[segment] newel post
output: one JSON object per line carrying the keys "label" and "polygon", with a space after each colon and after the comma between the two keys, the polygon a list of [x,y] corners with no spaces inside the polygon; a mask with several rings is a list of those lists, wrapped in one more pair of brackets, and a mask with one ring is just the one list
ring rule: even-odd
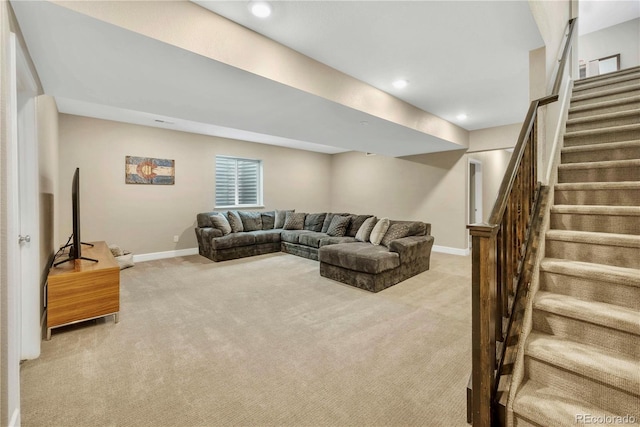
{"label": "newel post", "polygon": [[477,427],[490,427],[493,421],[492,400],[494,373],[496,366],[495,329],[496,315],[496,244],[499,225],[479,224],[468,225],[472,239],[472,410],[472,426]]}

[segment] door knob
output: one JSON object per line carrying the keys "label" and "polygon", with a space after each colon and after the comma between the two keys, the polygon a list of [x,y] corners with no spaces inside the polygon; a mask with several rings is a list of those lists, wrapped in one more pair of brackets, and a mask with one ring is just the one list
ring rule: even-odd
{"label": "door knob", "polygon": [[28,243],[32,240],[31,239],[30,235],[26,235],[26,236],[19,235],[19,243]]}

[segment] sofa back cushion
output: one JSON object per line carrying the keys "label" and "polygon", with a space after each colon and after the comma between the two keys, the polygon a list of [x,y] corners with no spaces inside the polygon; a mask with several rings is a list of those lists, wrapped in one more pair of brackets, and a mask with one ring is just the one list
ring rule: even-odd
{"label": "sofa back cushion", "polygon": [[368,218],[372,217],[372,215],[351,215],[351,221],[346,233],[345,234],[346,236],[355,237],[358,231],[362,225]]}
{"label": "sofa back cushion", "polygon": [[243,225],[243,231],[251,231],[262,230],[262,218],[260,212],[250,211],[238,211],[241,220]]}
{"label": "sofa back cushion", "polygon": [[283,229],[288,230],[303,230],[305,221],[306,213],[287,212],[286,215],[284,224]]}
{"label": "sofa back cushion", "polygon": [[395,223],[390,225],[387,231],[381,241],[381,245],[382,245],[388,248],[390,243],[395,240],[405,237],[409,236],[410,227],[410,223]]}
{"label": "sofa back cushion", "polygon": [[304,223],[304,229],[316,232],[321,232],[322,228],[326,215],[326,213],[316,213],[314,214],[307,214]]}
{"label": "sofa back cushion", "polygon": [[279,229],[284,227],[287,212],[295,212],[295,209],[291,210],[275,210],[275,219],[274,228]]}
{"label": "sofa back cushion", "polygon": [[206,212],[202,213],[198,213],[197,216],[197,226],[200,228],[209,228],[213,226],[211,222],[210,217],[212,215],[217,215],[217,212]]}
{"label": "sofa back cushion", "polygon": [[390,225],[397,224],[406,224],[410,227],[407,236],[422,236],[430,234],[430,224],[427,224],[421,221],[408,221],[390,220]]}
{"label": "sofa back cushion", "polygon": [[355,236],[356,240],[363,242],[367,242],[370,240],[370,236],[373,229],[377,222],[377,217],[373,216],[366,219],[360,227],[357,232]]}
{"label": "sofa back cushion", "polygon": [[326,233],[335,215],[336,216],[347,216],[350,214],[346,213],[327,213],[325,217],[321,231],[321,232]]}
{"label": "sofa back cushion", "polygon": [[275,221],[275,211],[271,211],[267,212],[263,212],[261,213],[262,223],[262,228],[263,230],[267,230],[274,229]]}
{"label": "sofa back cushion", "polygon": [[225,216],[221,214],[217,214],[209,216],[213,227],[219,229],[223,235],[229,235],[232,231],[231,225]]}
{"label": "sofa back cushion", "polygon": [[351,221],[351,216],[346,216],[334,215],[334,216],[326,232],[326,234],[330,236],[337,237],[345,236],[346,232]]}
{"label": "sofa back cushion", "polygon": [[244,231],[243,224],[241,219],[237,211],[228,211],[227,216],[227,218],[231,227],[232,232],[235,233]]}
{"label": "sofa back cushion", "polygon": [[374,245],[378,245],[380,244],[390,225],[388,218],[382,218],[377,222],[372,231],[370,237],[370,242]]}

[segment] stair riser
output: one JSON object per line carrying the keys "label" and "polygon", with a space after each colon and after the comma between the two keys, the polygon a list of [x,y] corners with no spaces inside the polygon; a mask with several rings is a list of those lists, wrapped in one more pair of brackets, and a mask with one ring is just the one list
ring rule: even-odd
{"label": "stair riser", "polygon": [[569,119],[594,116],[607,113],[614,113],[640,107],[640,100],[627,100],[623,101],[619,104],[608,106],[595,106],[591,108],[585,110],[573,111],[569,110]]}
{"label": "stair riser", "polygon": [[519,415],[514,413],[514,422],[513,426],[516,427],[544,427],[540,425],[530,422],[529,421],[525,419],[520,417]]}
{"label": "stair riser", "polygon": [[564,138],[564,146],[566,147],[615,142],[630,141],[640,139],[640,128],[624,130],[617,130],[614,127],[610,132],[604,133],[590,133],[577,136],[573,136],[570,134],[566,134]]}
{"label": "stair riser", "polygon": [[599,244],[570,242],[546,239],[546,243],[545,256],[551,258],[557,258],[577,261],[631,268],[640,268],[640,264],[639,249],[634,247],[611,246]]}
{"label": "stair riser", "polygon": [[580,98],[581,94],[576,94],[571,101],[571,107],[575,107],[592,104],[600,102],[618,99],[622,97],[627,97],[640,95],[640,90],[637,86],[632,89],[630,88],[622,93],[616,93],[604,95],[591,94],[585,99]]}
{"label": "stair riser", "polygon": [[636,358],[640,357],[640,337],[626,332],[562,316],[536,309],[534,309],[532,314],[533,330],[553,335],[587,345],[592,345],[607,349],[615,349],[621,353]]}
{"label": "stair riser", "polygon": [[633,115],[627,114],[618,117],[605,119],[595,118],[592,120],[584,122],[574,123],[568,122],[566,128],[567,132],[598,129],[604,127],[618,126],[625,125],[636,124],[640,122],[640,115],[634,113]]}
{"label": "stair riser", "polygon": [[573,92],[573,96],[576,96],[596,93],[605,90],[621,87],[625,87],[636,84],[640,83],[640,78],[636,74],[635,77],[629,76],[622,79],[612,79],[608,81],[603,81],[594,86],[589,85],[589,87],[584,89],[580,86],[575,87]]}
{"label": "stair riser", "polygon": [[525,372],[526,376],[541,384],[547,385],[558,389],[567,391],[567,397],[573,399],[579,399],[602,408],[611,413],[634,415],[637,419],[640,414],[640,409],[637,404],[638,397],[626,392],[603,384],[585,377],[530,357],[525,356]]}
{"label": "stair riser", "polygon": [[613,182],[636,181],[640,181],[640,168],[636,167],[618,167],[616,168],[604,168],[582,169],[559,169],[558,174],[558,183],[564,183],[600,182]]}
{"label": "stair riser", "polygon": [[606,161],[621,160],[640,159],[640,145],[634,146],[602,150],[603,149],[598,150],[574,152],[563,152],[561,155],[561,160],[563,164],[585,162]]}
{"label": "stair riser", "polygon": [[542,271],[540,273],[540,290],[574,297],[586,301],[593,301],[617,305],[631,309],[640,310],[640,286],[630,286],[606,281],[602,281]]}
{"label": "stair riser", "polygon": [[597,215],[582,214],[551,213],[551,228],[558,230],[585,231],[624,234],[640,235],[640,217],[636,216]]}
{"label": "stair riser", "polygon": [[615,189],[611,190],[556,190],[554,194],[554,204],[579,205],[592,205],[625,206],[638,206],[640,198],[640,191],[636,189]]}

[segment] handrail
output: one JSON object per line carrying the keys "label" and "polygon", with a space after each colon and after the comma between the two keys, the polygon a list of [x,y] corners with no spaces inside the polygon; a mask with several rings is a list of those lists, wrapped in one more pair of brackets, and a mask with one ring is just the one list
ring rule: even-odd
{"label": "handrail", "polygon": [[[504,414],[499,413],[497,399],[501,376],[504,370],[507,347],[514,344],[511,335],[516,308],[528,289],[531,278],[531,265],[538,243],[531,244],[537,234],[540,221],[541,186],[537,178],[537,114],[539,107],[558,100],[562,79],[571,48],[571,43],[577,18],[568,21],[566,37],[551,94],[531,102],[524,122],[499,190],[498,196],[487,223],[468,225],[472,240],[472,387],[468,404],[468,417],[474,426],[487,427],[504,424]],[[507,319],[507,332],[503,331],[503,319]]]}

